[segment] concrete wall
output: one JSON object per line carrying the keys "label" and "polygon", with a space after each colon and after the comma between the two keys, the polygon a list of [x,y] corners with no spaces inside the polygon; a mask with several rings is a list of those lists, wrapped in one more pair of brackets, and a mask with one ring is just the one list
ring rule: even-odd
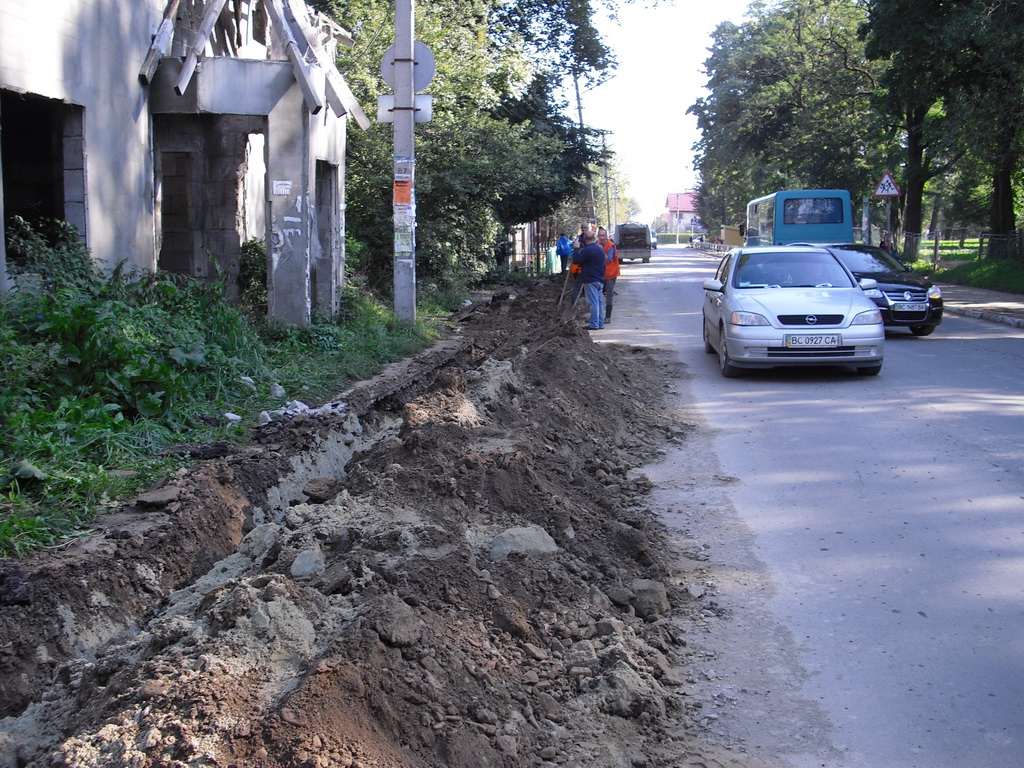
{"label": "concrete wall", "polygon": [[[345,122],[326,109],[312,116],[305,108],[299,88],[292,88],[275,106],[268,117],[268,237],[269,314],[296,323],[307,323],[314,309],[333,314],[337,310],[344,269],[344,214],[340,201],[344,200],[344,172]],[[334,168],[333,181],[326,181],[317,188],[317,160]],[[325,207],[318,204],[327,194],[333,198],[332,222],[323,222]],[[333,182],[333,192],[328,192],[323,186]]]}
{"label": "concrete wall", "polygon": [[124,259],[143,268],[155,267],[153,200],[153,169],[146,95],[137,78],[151,38],[163,14],[164,0],[4,0],[0,8],[0,88],[44,97],[82,108],[83,128],[85,167],[79,170],[84,198],[67,218],[74,223],[81,219],[94,258],[112,265]]}
{"label": "concrete wall", "polygon": [[[319,161],[322,168],[330,167],[333,171],[327,178],[321,171],[319,185],[314,175],[314,198],[317,202],[314,212],[313,229],[313,271],[315,282],[314,305],[317,310],[333,314],[339,310],[340,295],[344,282],[345,258],[345,160],[347,121],[339,119],[326,108],[321,114],[310,116],[310,130],[311,162],[314,172]],[[328,208],[331,213],[329,220],[325,220]]]}
{"label": "concrete wall", "polygon": [[[10,108],[12,95],[27,94],[34,113],[46,118],[50,138],[64,149],[52,151],[62,165],[49,187],[62,193],[63,217],[83,230],[94,258],[111,266],[123,261],[146,271],[167,265],[197,277],[237,276],[239,245],[256,231],[253,213],[265,214],[271,316],[299,324],[308,323],[314,310],[336,313],[344,271],[344,163],[346,121],[327,108],[311,116],[288,61],[214,57],[209,45],[183,95],[173,90],[183,66],[180,58],[163,58],[150,85],[143,86],[137,77],[165,9],[166,0],[2,0],[0,7],[0,85]],[[263,134],[263,159],[251,158],[249,134]],[[246,207],[265,167],[263,198],[258,206]],[[161,257],[165,226],[176,246]],[[181,7],[201,16],[202,2]],[[175,36],[171,53],[179,52],[183,30]],[[34,174],[24,167],[21,176],[27,185]],[[19,139],[28,143],[32,132],[21,130]]]}

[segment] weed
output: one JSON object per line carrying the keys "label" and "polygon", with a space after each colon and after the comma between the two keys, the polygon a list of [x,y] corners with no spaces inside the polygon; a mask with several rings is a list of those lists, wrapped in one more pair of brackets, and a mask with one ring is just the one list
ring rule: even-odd
{"label": "weed", "polygon": [[[318,317],[306,328],[265,321],[265,296],[255,275],[261,248],[247,243],[252,273],[238,305],[228,303],[223,282],[205,283],[177,275],[100,274],[92,268],[91,257],[70,228],[51,226],[56,236],[38,232],[20,220],[13,230],[18,257],[13,261],[16,290],[0,296],[0,555],[20,555],[61,541],[83,530],[94,516],[143,489],[188,461],[160,453],[175,442],[244,442],[261,411],[279,407],[283,402],[271,394],[276,383],[285,389],[288,398],[317,404],[343,390],[351,381],[370,377],[384,365],[420,348],[436,335],[429,328],[398,323],[380,303],[349,288],[344,293],[338,317]],[[242,417],[241,423],[224,418],[229,411]]]}

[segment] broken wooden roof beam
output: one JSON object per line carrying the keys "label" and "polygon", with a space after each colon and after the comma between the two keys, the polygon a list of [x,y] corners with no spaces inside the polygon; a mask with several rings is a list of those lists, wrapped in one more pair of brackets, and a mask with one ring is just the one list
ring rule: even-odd
{"label": "broken wooden roof beam", "polygon": [[300,47],[291,29],[279,0],[265,0],[265,5],[274,27],[278,29],[285,47],[286,53],[292,64],[293,73],[302,91],[309,111],[313,114],[317,114],[323,107],[323,102],[314,86],[311,76],[310,67],[306,62],[303,51]]}
{"label": "broken wooden roof beam", "polygon": [[216,23],[227,0],[211,0],[205,11],[203,20],[189,47],[185,62],[174,90],[179,95],[183,95],[186,90],[198,63],[199,52],[204,50]]}
{"label": "broken wooden roof beam", "polygon": [[150,85],[154,74],[161,58],[165,55],[168,50],[174,29],[174,20],[181,0],[170,0],[162,21],[158,28],[139,74],[139,79],[143,85]]}
{"label": "broken wooden roof beam", "polygon": [[304,15],[305,7],[301,0],[283,0],[285,4],[284,11],[288,21],[293,21],[301,34],[299,43],[306,42],[306,51],[313,56],[316,62],[324,72],[326,77],[326,95],[331,107],[339,117],[347,113],[351,114],[362,129],[367,130],[371,123],[337,69],[331,57],[320,42],[316,31]]}

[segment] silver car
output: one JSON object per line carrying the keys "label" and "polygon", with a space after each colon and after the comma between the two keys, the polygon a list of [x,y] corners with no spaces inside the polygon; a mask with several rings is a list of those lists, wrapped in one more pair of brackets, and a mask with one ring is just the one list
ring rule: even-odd
{"label": "silver car", "polygon": [[714,278],[704,280],[703,335],[706,352],[718,355],[722,376],[735,377],[744,368],[767,368],[779,366],[850,365],[861,375],[877,375],[882,368],[885,332],[881,312],[864,291],[878,287],[874,279],[857,280],[838,258],[824,249],[779,246],[735,248],[722,259]]}

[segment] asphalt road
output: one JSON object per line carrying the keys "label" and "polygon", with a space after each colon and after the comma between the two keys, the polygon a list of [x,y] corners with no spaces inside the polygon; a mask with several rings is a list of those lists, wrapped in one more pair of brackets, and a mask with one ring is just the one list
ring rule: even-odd
{"label": "asphalt road", "polygon": [[933,336],[919,339],[899,330],[887,335],[884,367],[879,377],[860,377],[845,369],[779,370],[725,380],[701,341],[701,280],[713,273],[718,257],[660,246],[650,264],[623,264],[612,324],[594,339],[671,348],[686,367],[678,398],[693,407],[706,443],[688,448],[709,453],[705,483],[678,483],[673,470],[652,473],[666,507],[679,513],[669,524],[710,542],[711,559],[721,575],[712,592],[726,610],[701,639],[716,670],[702,679],[704,696],[715,686],[721,706],[708,737],[776,765],[887,768],[1011,768],[1024,763],[1024,328],[948,314]]}

